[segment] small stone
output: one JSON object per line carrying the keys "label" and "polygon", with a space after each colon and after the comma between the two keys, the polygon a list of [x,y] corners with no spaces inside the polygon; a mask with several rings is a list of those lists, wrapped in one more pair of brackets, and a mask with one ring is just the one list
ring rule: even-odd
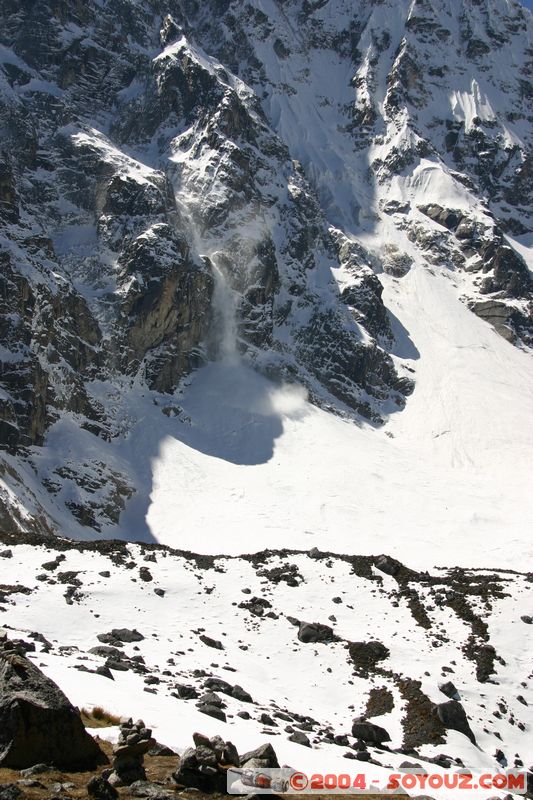
{"label": "small stone", "polygon": [[253,700],[251,695],[239,685],[236,685],[232,688],[231,693],[232,697],[242,702],[253,703]]}
{"label": "small stone", "polygon": [[252,751],[250,751],[241,756],[241,767],[253,759],[256,759],[267,762],[265,766],[269,768],[279,768],[279,763],[274,749],[270,743],[267,743]]}
{"label": "small stone", "polygon": [[212,638],[204,634],[200,634],[199,638],[203,643],[212,648],[222,650],[224,649],[223,644],[219,641]]}
{"label": "small stone", "polygon": [[460,696],[458,691],[452,681],[446,681],[448,682],[439,683],[438,687],[441,692],[448,697],[455,700],[460,700]]}
{"label": "small stone", "polygon": [[304,746],[311,747],[311,744],[308,737],[301,731],[294,731],[289,737],[289,741],[299,744]]}
{"label": "small stone", "polygon": [[23,777],[27,778],[38,774],[42,774],[51,771],[52,767],[48,765],[43,763],[39,763],[31,767],[21,770],[20,773]]}
{"label": "small stone", "polygon": [[23,795],[22,791],[16,784],[12,783],[5,784],[0,784],[0,800],[16,800]]}
{"label": "small stone", "polygon": [[102,777],[95,776],[87,783],[87,794],[95,800],[116,800],[118,797],[118,791],[110,784],[108,780]]}
{"label": "small stone", "polygon": [[198,710],[202,713],[208,715],[221,721],[226,722],[226,716],[224,712],[220,707],[210,704],[202,704],[198,706]]}
{"label": "small stone", "polygon": [[376,558],[375,564],[376,568],[388,575],[393,576],[398,573],[400,565],[393,559],[385,555],[381,555]]}

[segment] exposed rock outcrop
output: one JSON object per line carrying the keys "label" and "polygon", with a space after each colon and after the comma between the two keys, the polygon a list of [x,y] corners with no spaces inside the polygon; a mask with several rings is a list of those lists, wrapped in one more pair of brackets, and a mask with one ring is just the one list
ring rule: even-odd
{"label": "exposed rock outcrop", "polygon": [[85,730],[79,714],[56,684],[46,676],[28,659],[11,649],[9,641],[4,639],[0,654],[0,766],[21,769],[43,762],[67,770],[88,770],[107,760],[95,741]]}

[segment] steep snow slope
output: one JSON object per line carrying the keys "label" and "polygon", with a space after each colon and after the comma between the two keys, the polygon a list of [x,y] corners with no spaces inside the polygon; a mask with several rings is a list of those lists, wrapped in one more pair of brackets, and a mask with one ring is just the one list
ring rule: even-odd
{"label": "steep snow slope", "polygon": [[[423,266],[414,266],[404,279],[382,276],[387,306],[394,315],[398,356],[414,371],[417,385],[405,411],[392,415],[381,429],[338,417],[307,403],[305,390],[295,384],[275,383],[255,372],[234,353],[196,372],[174,398],[146,393],[141,386],[117,390],[102,383],[98,391],[103,404],[117,403],[123,433],[107,442],[79,429],[74,416],[66,416],[50,428],[46,447],[34,456],[37,480],[28,473],[28,487],[55,481],[56,494],[45,510],[57,526],[77,538],[87,538],[88,529],[65,518],[63,509],[70,501],[99,507],[109,487],[97,480],[101,463],[126,477],[134,495],[126,500],[119,527],[98,516],[100,535],[159,542],[204,553],[236,553],[288,546],[306,549],[315,546],[341,553],[369,554],[385,551],[422,569],[435,564],[511,568],[532,563],[528,522],[532,514],[531,470],[532,434],[529,422],[533,398],[533,383],[528,354],[513,348],[458,301],[454,275],[434,273]],[[80,486],[75,473],[78,463],[94,469],[95,484]]]}
{"label": "steep snow slope", "polygon": [[385,301],[406,333],[398,337],[399,347],[416,371],[416,389],[405,411],[392,416],[382,431],[349,423],[306,404],[297,388],[272,386],[243,366],[219,364],[200,370],[179,400],[191,422],[164,438],[153,462],[153,486],[146,520],[155,538],[165,544],[203,552],[252,552],[263,547],[319,547],[341,553],[373,553],[385,551],[422,569],[437,564],[472,566],[531,564],[533,555],[527,521],[533,513],[530,462],[533,438],[528,420],[533,407],[533,380],[527,355],[512,348],[461,305],[448,277],[415,268],[401,281],[386,276]]}

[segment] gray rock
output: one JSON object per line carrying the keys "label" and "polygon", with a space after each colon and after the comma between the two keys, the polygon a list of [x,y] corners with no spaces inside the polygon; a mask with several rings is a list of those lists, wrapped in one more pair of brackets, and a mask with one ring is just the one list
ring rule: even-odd
{"label": "gray rock", "polygon": [[193,687],[188,685],[184,685],[178,684],[175,688],[177,696],[181,699],[193,699],[198,698],[199,694],[197,690]]}
{"label": "gray rock", "polygon": [[299,626],[298,635],[299,640],[304,643],[325,643],[334,641],[338,638],[334,633],[331,627],[320,623],[313,623],[301,622]]}
{"label": "gray rock", "polygon": [[455,730],[465,735],[472,743],[476,743],[475,737],[470,727],[467,716],[461,703],[455,700],[450,700],[435,707],[435,712],[442,723],[447,729]]}
{"label": "gray rock", "polygon": [[222,650],[224,649],[223,645],[220,641],[216,640],[205,634],[200,634],[199,638],[203,643],[212,648]]}
{"label": "gray rock", "polygon": [[215,692],[219,691],[220,692],[231,695],[233,687],[230,683],[220,678],[215,677],[211,677],[206,679],[204,683],[204,687]]}
{"label": "gray rock", "polygon": [[400,568],[400,563],[388,556],[384,555],[381,555],[376,558],[375,565],[379,570],[388,575],[393,576],[397,574]]}
{"label": "gray rock", "polygon": [[214,692],[208,692],[200,696],[199,703],[204,704],[210,704],[221,708],[225,707],[224,701]]}
{"label": "gray rock", "polygon": [[290,741],[307,747],[311,747],[310,741],[306,734],[301,731],[295,731],[288,737]]}
{"label": "gray rock", "polygon": [[156,741],[154,745],[153,745],[148,752],[148,756],[166,757],[170,757],[178,755],[171,748]]}
{"label": "gray rock", "polygon": [[85,730],[79,714],[56,684],[41,672],[37,666],[21,655],[0,652],[0,766],[21,769],[42,763],[55,765],[64,770],[89,769],[106,762],[105,756],[95,741]]}
{"label": "gray rock", "polygon": [[6,784],[0,784],[0,800],[18,800],[23,794],[22,790],[17,785],[12,783]]}
{"label": "gray rock", "polygon": [[352,726],[352,735],[356,738],[368,743],[379,744],[390,741],[390,735],[384,728],[367,721],[355,721]]}
{"label": "gray rock", "polygon": [[145,637],[135,629],[132,630],[125,628],[114,629],[110,632],[105,634],[101,634],[97,636],[98,640],[105,644],[124,643],[131,643],[143,641]]}
{"label": "gray rock", "polygon": [[156,782],[138,780],[131,784],[128,788],[128,794],[133,797],[150,798],[153,800],[171,800],[176,797],[176,793],[163,785]]}
{"label": "gray rock", "polygon": [[241,766],[243,766],[253,759],[258,759],[267,763],[264,765],[271,768],[279,768],[279,763],[274,749],[270,743],[267,743],[252,751],[249,751],[240,757]]}
{"label": "gray rock", "polygon": [[118,796],[117,790],[111,785],[107,779],[95,775],[87,784],[87,794],[95,800],[117,800]]}
{"label": "gray rock", "polygon": [[48,772],[52,770],[52,766],[43,763],[39,763],[34,765],[31,767],[21,770],[20,774],[24,777],[30,777],[34,775],[41,774]]}
{"label": "gray rock", "polygon": [[25,778],[17,780],[17,785],[28,788],[42,789],[46,788],[44,784],[40,781],[36,779],[28,778]]}
{"label": "gray rock", "polygon": [[439,683],[439,689],[443,694],[452,699],[456,700],[460,700],[460,696],[458,691],[452,681],[448,681]]}
{"label": "gray rock", "polygon": [[239,685],[236,685],[232,688],[231,693],[232,697],[242,702],[250,703],[254,703],[252,696],[245,690]]}
{"label": "gray rock", "polygon": [[217,719],[221,721],[226,722],[226,716],[223,710],[218,706],[213,705],[209,703],[205,703],[198,705],[198,710],[202,713]]}
{"label": "gray rock", "polygon": [[173,776],[174,781],[179,785],[201,790],[205,792],[215,792],[226,793],[226,778],[228,766],[239,766],[239,757],[236,749],[231,742],[226,742],[219,736],[209,738],[196,732],[193,736],[196,747],[187,749],[181,757],[179,767]]}

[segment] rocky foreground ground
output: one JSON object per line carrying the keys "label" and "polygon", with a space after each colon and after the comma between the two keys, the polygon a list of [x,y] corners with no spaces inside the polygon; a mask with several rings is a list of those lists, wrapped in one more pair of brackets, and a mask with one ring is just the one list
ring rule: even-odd
{"label": "rocky foreground ground", "polygon": [[[51,800],[55,797],[67,798],[88,798],[87,786],[95,777],[100,776],[104,768],[95,771],[77,772],[62,772],[54,769],[37,775],[33,778],[22,779],[19,771],[7,769],[0,769],[0,796],[9,800],[17,795],[16,790],[6,790],[4,786],[15,784],[22,792],[18,796],[24,800]],[[117,798],[128,798],[150,797],[154,798],[189,797],[193,800],[216,800],[228,796],[224,793],[214,792],[207,793],[199,790],[184,789],[177,786],[174,781],[169,780],[169,775],[177,769],[180,761],[179,756],[152,756],[148,754],[144,759],[147,781],[144,786],[128,787],[118,787]],[[108,757],[112,758],[112,746],[107,742],[97,738],[99,744]],[[385,795],[357,795],[362,800],[382,800]],[[396,800],[400,795],[389,795],[387,800]],[[322,800],[322,796],[312,795],[317,800]],[[310,795],[301,795],[307,800]]]}

